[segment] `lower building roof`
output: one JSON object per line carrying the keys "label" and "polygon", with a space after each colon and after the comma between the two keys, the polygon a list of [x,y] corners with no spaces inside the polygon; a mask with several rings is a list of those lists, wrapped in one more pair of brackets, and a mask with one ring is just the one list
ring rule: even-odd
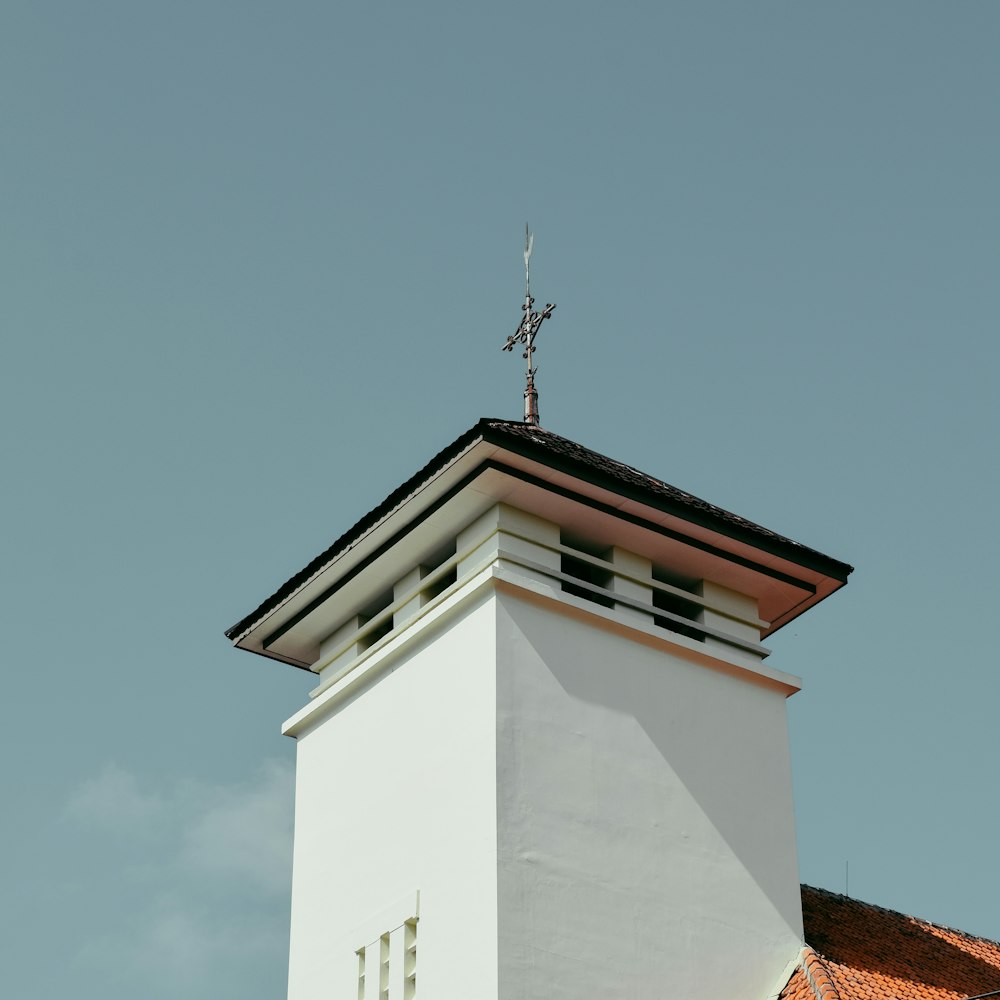
{"label": "lower building roof", "polygon": [[805,944],[800,962],[778,1000],[956,1000],[1000,993],[1000,943],[941,926],[920,919],[817,888],[802,885],[802,898]]}

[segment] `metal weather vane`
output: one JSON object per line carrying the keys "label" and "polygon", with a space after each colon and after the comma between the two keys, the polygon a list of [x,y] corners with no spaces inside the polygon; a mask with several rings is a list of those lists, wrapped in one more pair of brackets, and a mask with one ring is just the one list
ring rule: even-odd
{"label": "metal weather vane", "polygon": [[526,387],[524,394],[524,422],[533,425],[539,425],[538,393],[533,380],[539,368],[533,366],[534,340],[544,320],[550,317],[556,305],[548,302],[543,310],[537,311],[533,309],[534,300],[530,292],[530,269],[529,264],[533,246],[533,237],[526,224],[524,257],[526,290],[524,303],[522,307],[523,316],[515,334],[508,336],[502,350],[513,351],[514,345],[519,343],[526,346],[521,356],[527,360]]}

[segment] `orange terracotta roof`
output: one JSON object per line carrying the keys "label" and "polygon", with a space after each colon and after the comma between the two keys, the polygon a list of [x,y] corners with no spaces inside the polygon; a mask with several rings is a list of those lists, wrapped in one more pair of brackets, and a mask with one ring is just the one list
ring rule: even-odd
{"label": "orange terracotta roof", "polygon": [[806,944],[799,964],[778,1000],[957,1000],[1000,991],[1000,944],[820,889],[802,886],[802,903]]}

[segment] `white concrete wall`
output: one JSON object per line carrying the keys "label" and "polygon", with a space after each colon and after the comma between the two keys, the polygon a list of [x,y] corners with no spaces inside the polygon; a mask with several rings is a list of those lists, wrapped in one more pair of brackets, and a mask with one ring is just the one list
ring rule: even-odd
{"label": "white concrete wall", "polygon": [[[289,1000],[356,1000],[359,949],[408,919],[397,903],[421,893],[417,940],[417,1000],[578,1000],[582,997],[764,1000],[800,947],[801,929],[785,711],[786,683],[703,662],[713,649],[677,650],[630,627],[631,619],[600,620],[530,576],[523,581],[537,593],[516,589],[514,574],[498,585],[487,569],[435,613],[403,630],[397,642],[376,653],[303,711],[320,719],[292,726],[299,732]],[[341,692],[369,672],[377,678]]]}
{"label": "white concrete wall", "polygon": [[763,1000],[800,946],[801,925],[784,692],[631,640],[624,629],[612,630],[505,590],[498,596],[497,727],[499,930],[499,996],[505,1000],[626,1000],[718,1000]]}
{"label": "white concrete wall", "polygon": [[358,996],[356,947],[368,942],[355,939],[393,929],[360,929],[377,914],[418,889],[421,903],[417,940],[417,998],[448,1000],[497,997],[495,603],[487,587],[452,616],[446,628],[423,628],[387,673],[300,736],[298,745],[289,986],[289,1000],[354,1000]]}

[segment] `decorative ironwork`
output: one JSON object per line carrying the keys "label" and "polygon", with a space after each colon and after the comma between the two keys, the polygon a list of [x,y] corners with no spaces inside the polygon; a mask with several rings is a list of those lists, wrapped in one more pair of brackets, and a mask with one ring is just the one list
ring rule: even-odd
{"label": "decorative ironwork", "polygon": [[548,302],[542,310],[533,310],[534,300],[530,292],[530,259],[533,247],[533,237],[526,224],[524,257],[526,290],[524,303],[522,307],[523,316],[515,333],[509,336],[502,350],[512,352],[515,344],[525,345],[521,357],[527,360],[524,419],[525,424],[539,425],[538,396],[534,381],[538,368],[533,366],[534,340],[544,320],[550,317],[556,305]]}

